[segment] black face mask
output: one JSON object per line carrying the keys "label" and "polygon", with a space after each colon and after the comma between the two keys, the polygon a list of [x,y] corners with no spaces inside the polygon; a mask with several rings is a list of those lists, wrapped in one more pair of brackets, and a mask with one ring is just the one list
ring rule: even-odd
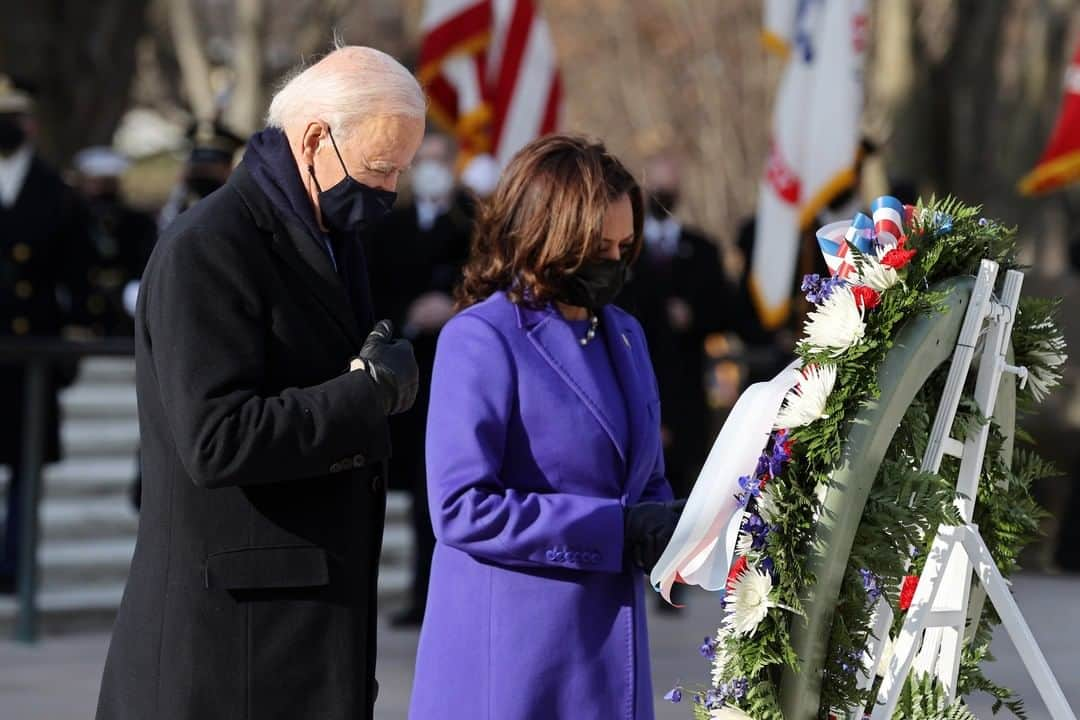
{"label": "black face mask", "polygon": [[326,226],[332,231],[346,235],[352,235],[384,217],[392,208],[397,196],[396,192],[371,187],[359,182],[350,176],[331,133],[328,131],[334,150],[345,173],[343,180],[327,190],[323,191],[316,178],[313,166],[309,165],[308,170],[317,188],[321,215]]}
{"label": "black face mask", "polygon": [[223,186],[222,182],[216,178],[195,176],[197,177],[191,177],[186,180],[186,184],[189,191],[197,196],[201,199],[206,197],[210,194]]}
{"label": "black face mask", "polygon": [[675,211],[679,199],[677,192],[666,190],[662,190],[650,194],[648,198],[648,213],[652,216],[658,219],[664,219]]}
{"label": "black face mask", "polygon": [[624,257],[617,260],[605,258],[586,263],[575,273],[566,277],[561,284],[558,299],[567,304],[579,307],[584,307],[595,313],[604,306],[613,302],[623,288],[627,274],[629,259]]}
{"label": "black face mask", "polygon": [[25,141],[25,132],[20,123],[16,115],[4,114],[0,116],[0,153],[8,154],[19,148]]}

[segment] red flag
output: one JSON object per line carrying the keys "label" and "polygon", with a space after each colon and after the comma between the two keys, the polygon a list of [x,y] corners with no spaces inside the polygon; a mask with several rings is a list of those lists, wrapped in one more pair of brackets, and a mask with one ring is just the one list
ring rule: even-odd
{"label": "red flag", "polygon": [[1080,48],[1079,46],[1065,74],[1065,91],[1060,113],[1052,135],[1037,165],[1018,184],[1019,191],[1025,195],[1039,194],[1058,189],[1080,179]]}
{"label": "red flag", "polygon": [[491,154],[502,167],[521,146],[557,128],[562,104],[561,82],[550,32],[533,0],[428,0],[422,23],[423,38],[418,76],[429,96],[431,116],[456,136],[460,146],[462,165],[478,154]]}

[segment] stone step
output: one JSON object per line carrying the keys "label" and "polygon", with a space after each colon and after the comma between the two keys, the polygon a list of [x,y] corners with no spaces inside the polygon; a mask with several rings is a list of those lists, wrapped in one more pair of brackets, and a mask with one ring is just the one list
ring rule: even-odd
{"label": "stone step", "polygon": [[44,475],[44,485],[46,502],[56,499],[102,495],[122,496],[126,498],[135,475],[135,460],[133,456],[110,456],[87,458],[69,458],[45,468]]}
{"label": "stone step", "polygon": [[104,537],[134,537],[138,527],[138,515],[125,496],[82,497],[49,499],[40,507],[41,536],[44,545],[51,542],[86,541]]}
{"label": "stone step", "polygon": [[134,387],[135,375],[135,367],[134,358],[106,357],[94,357],[81,360],[77,383],[88,383],[111,384],[123,383]]}
{"label": "stone step", "polygon": [[64,422],[61,427],[61,439],[64,450],[64,457],[75,459],[87,457],[96,458],[115,456],[133,456],[139,441],[139,429],[137,419],[133,418],[83,419],[72,419]]}
{"label": "stone step", "polygon": [[40,585],[42,592],[94,587],[104,585],[122,584],[127,577],[135,547],[135,537],[124,537],[96,539],[92,541],[49,542],[42,546],[39,552],[40,574]]}
{"label": "stone step", "polygon": [[[106,630],[111,627],[124,590],[123,581],[104,584],[42,591],[38,597],[38,607],[41,614],[41,629],[46,634],[94,630]],[[401,607],[409,590],[410,570],[400,567],[382,567],[379,576],[378,597],[380,609],[385,612]],[[16,603],[14,596],[0,596],[0,638],[10,637],[15,617]]]}
{"label": "stone step", "polygon": [[105,418],[123,418],[130,419],[137,418],[136,392],[134,386],[129,383],[105,384],[79,382],[60,393],[59,400],[65,420],[88,418],[99,420]]}

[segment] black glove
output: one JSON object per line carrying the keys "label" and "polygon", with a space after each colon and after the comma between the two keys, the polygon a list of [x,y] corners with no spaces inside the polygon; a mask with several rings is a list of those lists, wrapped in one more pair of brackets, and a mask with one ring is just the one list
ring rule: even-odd
{"label": "black glove", "polygon": [[384,319],[377,324],[365,341],[358,355],[359,365],[372,378],[385,415],[391,415],[401,413],[411,408],[416,398],[418,387],[418,368],[411,343],[403,339],[393,340],[393,323]]}
{"label": "black glove", "polygon": [[686,499],[667,502],[643,502],[626,508],[624,516],[624,549],[627,559],[646,573],[650,573],[662,554],[672,536],[686,501]]}

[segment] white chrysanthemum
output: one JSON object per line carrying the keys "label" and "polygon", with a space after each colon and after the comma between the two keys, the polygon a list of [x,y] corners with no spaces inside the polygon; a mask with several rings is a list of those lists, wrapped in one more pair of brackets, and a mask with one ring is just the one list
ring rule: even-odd
{"label": "white chrysanthemum", "polygon": [[735,551],[736,555],[745,556],[749,554],[752,549],[753,542],[753,538],[748,532],[740,532],[736,542]]}
{"label": "white chrysanthemum", "polygon": [[762,620],[766,617],[768,610],[773,604],[769,597],[772,587],[772,576],[767,572],[763,572],[751,566],[738,576],[729,595],[733,600],[729,600],[727,605],[728,613],[724,620],[725,628],[737,635],[752,635]]}
{"label": "white chrysanthemum", "polygon": [[710,712],[710,720],[752,720],[751,716],[742,710],[736,707],[726,705],[720,708],[714,709]]}
{"label": "white chrysanthemum", "polygon": [[824,412],[827,400],[835,385],[837,371],[835,366],[829,365],[818,366],[814,365],[802,369],[803,379],[787,393],[780,411],[773,425],[774,429],[790,429],[804,426],[827,416]]}
{"label": "white chrysanthemum", "polygon": [[809,315],[805,328],[805,343],[819,351],[828,351],[834,358],[856,344],[863,338],[865,331],[862,311],[858,308],[851,288],[835,288],[829,297],[813,311]]}
{"label": "white chrysanthemum", "polygon": [[1037,402],[1042,402],[1048,395],[1051,389],[1059,385],[1061,380],[1061,369],[1067,359],[1067,355],[1063,352],[1065,348],[1064,339],[1059,336],[1048,340],[1039,342],[1029,354],[1030,361],[1028,377],[1028,382],[1032,395]]}
{"label": "white chrysanthemum", "polygon": [[766,488],[762,489],[756,500],[756,508],[759,515],[765,523],[770,525],[775,524],[780,513],[775,501],[767,485]]}
{"label": "white chrysanthemum", "polygon": [[897,271],[893,268],[879,262],[889,250],[894,249],[890,247],[879,249],[877,259],[869,255],[864,255],[858,269],[860,284],[868,286],[880,293],[894,286],[900,280]]}
{"label": "white chrysanthemum", "polygon": [[726,643],[729,635],[722,627],[718,632],[715,641],[715,646],[714,655],[712,663],[712,683],[713,687],[719,687],[723,681],[724,677],[724,672],[729,659],[729,655],[726,649]]}

